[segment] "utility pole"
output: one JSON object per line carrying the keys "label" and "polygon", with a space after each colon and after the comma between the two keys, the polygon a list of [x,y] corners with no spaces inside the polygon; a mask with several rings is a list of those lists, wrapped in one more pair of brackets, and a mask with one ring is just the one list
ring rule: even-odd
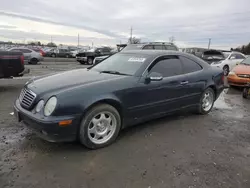
{"label": "utility pole", "polygon": [[210,49],[211,39],[212,38],[209,38],[208,49]]}
{"label": "utility pole", "polygon": [[80,37],[78,32],[78,44],[77,48],[79,51],[79,39]]}
{"label": "utility pole", "polygon": [[133,31],[133,29],[131,25],[130,34],[130,44],[132,44]]}

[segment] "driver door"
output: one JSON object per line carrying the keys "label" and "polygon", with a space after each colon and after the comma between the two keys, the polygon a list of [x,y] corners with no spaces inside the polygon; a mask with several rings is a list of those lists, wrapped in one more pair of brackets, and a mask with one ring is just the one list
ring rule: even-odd
{"label": "driver door", "polygon": [[168,112],[174,111],[180,108],[184,103],[185,99],[185,95],[187,95],[187,86],[186,88],[187,82],[186,77],[183,73],[182,63],[177,56],[165,56],[155,61],[152,65],[147,71],[147,76],[154,72],[162,75],[162,80],[156,81],[150,81],[149,83],[145,82],[145,77],[142,77],[140,81],[139,86],[136,90],[131,97],[136,98],[135,103],[130,112],[136,119],[142,118],[151,119],[152,116],[160,116]]}

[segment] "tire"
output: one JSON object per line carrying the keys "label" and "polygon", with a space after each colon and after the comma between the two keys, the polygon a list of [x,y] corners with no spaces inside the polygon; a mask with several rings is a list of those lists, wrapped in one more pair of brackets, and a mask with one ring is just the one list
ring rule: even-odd
{"label": "tire", "polygon": [[54,54],[52,54],[51,57],[55,58],[57,56]]}
{"label": "tire", "polygon": [[244,88],[243,91],[242,96],[243,98],[247,98],[248,96],[248,94],[249,88]]}
{"label": "tire", "polygon": [[224,76],[228,76],[229,72],[229,66],[227,65],[226,64],[223,68]]}
{"label": "tire", "polygon": [[87,63],[88,65],[92,65],[93,64],[93,60],[95,60],[91,57],[88,57],[87,59]]}
{"label": "tire", "polygon": [[77,61],[81,64],[84,65],[85,64],[84,61]]}
{"label": "tire", "polygon": [[29,64],[33,64],[34,65],[38,64],[39,60],[35,58],[32,58],[29,63]]}
{"label": "tire", "polygon": [[[215,94],[213,89],[209,87],[210,88],[208,88],[203,92],[201,96],[199,105],[197,111],[198,114],[204,115],[209,113],[212,109],[214,105],[215,99]],[[205,98],[206,95],[206,100]],[[209,99],[208,97],[209,95]],[[205,103],[207,104],[204,104]]]}
{"label": "tire", "polygon": [[69,58],[69,55],[66,55],[66,58]]}
{"label": "tire", "polygon": [[[116,139],[120,131],[121,127],[121,120],[119,112],[112,106],[111,106],[107,104],[101,104],[95,106],[89,110],[83,118],[80,126],[79,133],[79,139],[81,143],[85,146],[90,149],[96,149],[104,147],[109,145],[113,143]],[[104,122],[101,125],[100,122]],[[111,125],[113,128],[109,127]],[[92,122],[96,122],[95,124]]]}

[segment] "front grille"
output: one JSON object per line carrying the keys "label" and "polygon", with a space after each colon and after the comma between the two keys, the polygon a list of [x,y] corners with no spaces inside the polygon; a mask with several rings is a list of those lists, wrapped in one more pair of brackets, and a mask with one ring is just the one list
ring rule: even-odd
{"label": "front grille", "polygon": [[236,76],[243,78],[250,78],[250,74],[239,74]]}
{"label": "front grille", "polygon": [[21,91],[19,98],[19,100],[22,106],[23,107],[27,109],[29,109],[32,105],[36,97],[36,94],[33,92],[25,88]]}

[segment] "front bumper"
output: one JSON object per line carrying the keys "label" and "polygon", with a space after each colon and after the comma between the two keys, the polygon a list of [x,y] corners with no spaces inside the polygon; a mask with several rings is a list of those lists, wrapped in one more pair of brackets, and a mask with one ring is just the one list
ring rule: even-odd
{"label": "front bumper", "polygon": [[[80,120],[80,115],[69,116],[51,117],[45,117],[39,114],[35,114],[22,108],[20,104],[18,99],[17,99],[14,104],[14,113],[16,117],[19,122],[22,121],[25,125],[36,133],[41,138],[50,142],[67,142],[74,141],[77,139],[77,135],[81,118]],[[59,126],[59,122],[64,120],[72,120],[72,122],[70,125],[62,127],[63,126]]]}
{"label": "front bumper", "polygon": [[244,87],[249,83],[250,83],[250,78],[242,78],[235,75],[231,76],[230,75],[226,78],[228,79],[228,84],[233,86]]}
{"label": "front bumper", "polygon": [[78,61],[87,62],[87,57],[81,57],[77,56],[76,59]]}

